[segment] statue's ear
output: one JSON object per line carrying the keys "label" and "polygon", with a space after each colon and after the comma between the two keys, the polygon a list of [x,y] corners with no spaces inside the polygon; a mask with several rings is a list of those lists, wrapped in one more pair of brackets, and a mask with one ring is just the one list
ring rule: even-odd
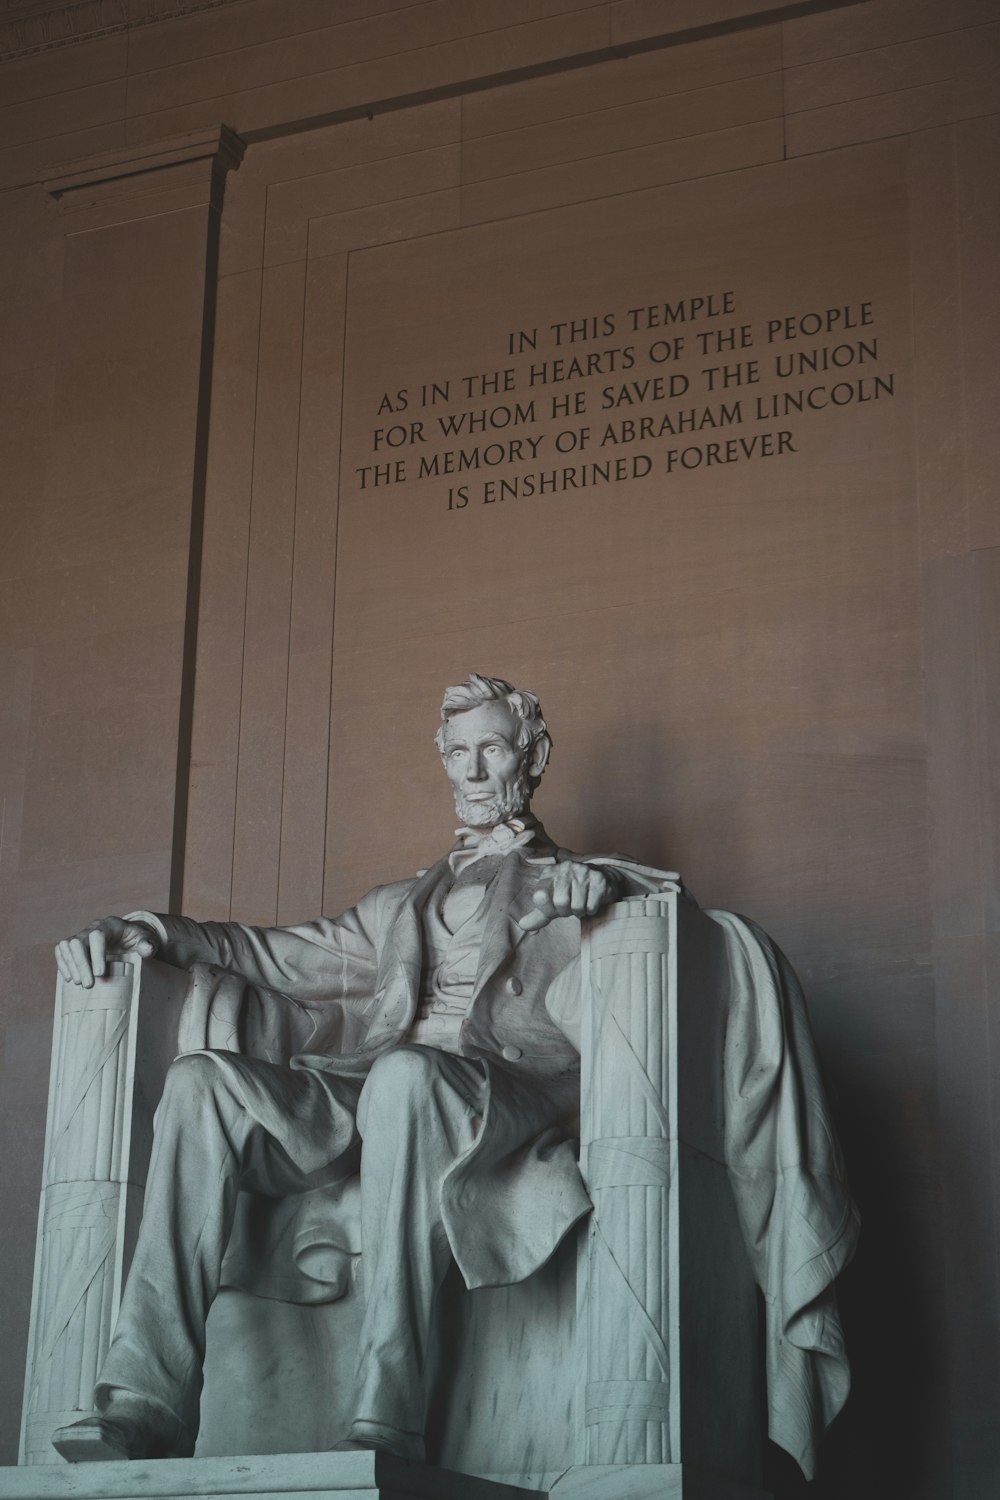
{"label": "statue's ear", "polygon": [[536,781],[540,779],[548,762],[551,749],[551,741],[548,734],[543,734],[533,743],[528,763],[528,771],[531,778]]}

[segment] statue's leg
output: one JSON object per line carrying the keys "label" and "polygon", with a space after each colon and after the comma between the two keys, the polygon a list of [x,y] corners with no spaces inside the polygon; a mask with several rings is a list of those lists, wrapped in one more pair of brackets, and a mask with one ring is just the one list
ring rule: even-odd
{"label": "statue's leg", "polygon": [[351,1430],[353,1438],[392,1449],[407,1458],[422,1458],[424,1425],[432,1371],[435,1297],[449,1266],[450,1252],[441,1212],[441,1186],[450,1167],[474,1145],[486,1091],[485,1073],[478,1062],[425,1047],[407,1044],[379,1057],[368,1076],[359,1101],[358,1124],[363,1140],[361,1165],[362,1269],[367,1304],[359,1342],[356,1418]]}
{"label": "statue's leg", "polygon": [[[277,1197],[318,1187],[330,1176],[332,1163],[356,1141],[355,1114],[360,1083],[304,1070],[296,1071],[226,1053],[202,1052],[182,1055],[170,1067],[157,1117],[141,1227],[114,1334],[95,1390],[99,1418],[61,1430],[54,1441],[59,1451],[71,1459],[122,1457],[183,1456],[192,1453],[197,1432],[206,1318],[219,1286],[222,1260],[233,1225],[237,1195],[242,1184]],[[98,1451],[107,1438],[120,1452]]]}

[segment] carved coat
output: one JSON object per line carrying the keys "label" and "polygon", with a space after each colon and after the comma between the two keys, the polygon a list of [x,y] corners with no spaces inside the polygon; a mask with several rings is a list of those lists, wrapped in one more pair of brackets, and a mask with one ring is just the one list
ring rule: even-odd
{"label": "carved coat", "polygon": [[[469,1288],[522,1281],[547,1260],[568,1231],[591,1207],[577,1167],[575,1141],[579,1091],[579,1055],[546,1010],[545,997],[554,979],[580,953],[580,923],[573,917],[557,918],[534,933],[518,926],[555,861],[580,858],[551,844],[539,827],[530,849],[505,856],[488,885],[485,931],[471,1005],[461,1031],[462,1052],[485,1063],[489,1094],[474,1150],[452,1169],[441,1188],[444,1218],[455,1259]],[[420,993],[423,907],[454,879],[446,858],[416,878],[377,888],[341,916],[274,930],[161,915],[152,919],[162,935],[164,961],[195,971],[181,1037],[181,1049],[216,1048],[346,1076],[365,1074],[377,1056],[404,1040],[416,1013]],[[298,1301],[330,1300],[346,1288],[344,1254],[359,1250],[351,1184],[344,1181],[340,1211],[331,1215],[329,1193],[287,1200],[277,1208],[243,1200],[241,1225],[225,1268],[226,1281],[263,1295]],[[610,856],[586,862],[620,868],[636,890],[655,888],[658,873]],[[292,1253],[282,1255],[275,1244],[279,1235]]]}

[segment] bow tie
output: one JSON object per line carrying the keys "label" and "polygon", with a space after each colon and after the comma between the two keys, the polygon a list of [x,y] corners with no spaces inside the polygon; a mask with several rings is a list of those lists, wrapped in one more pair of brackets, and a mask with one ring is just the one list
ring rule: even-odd
{"label": "bow tie", "polygon": [[453,874],[457,876],[465,869],[481,860],[489,858],[502,858],[515,850],[524,848],[534,840],[538,824],[526,826],[526,822],[518,818],[512,818],[485,831],[464,827],[455,830],[458,843],[448,857]]}

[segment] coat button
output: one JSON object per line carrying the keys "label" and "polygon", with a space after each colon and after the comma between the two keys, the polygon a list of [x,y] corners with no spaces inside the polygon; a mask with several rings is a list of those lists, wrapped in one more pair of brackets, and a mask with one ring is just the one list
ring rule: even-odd
{"label": "coat button", "polygon": [[502,1055],[504,1059],[511,1062],[516,1061],[522,1057],[522,1050],[517,1046],[508,1044],[504,1046],[502,1050]]}
{"label": "coat button", "polygon": [[522,995],[523,987],[522,981],[517,977],[513,976],[507,979],[506,986],[508,992],[516,996]]}

